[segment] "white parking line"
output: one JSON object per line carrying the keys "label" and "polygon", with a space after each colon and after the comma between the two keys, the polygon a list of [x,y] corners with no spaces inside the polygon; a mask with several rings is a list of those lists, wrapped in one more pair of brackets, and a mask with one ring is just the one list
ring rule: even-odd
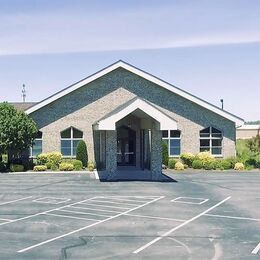
{"label": "white parking line", "polygon": [[0,218],[0,220],[7,221],[11,221],[11,219]]}
{"label": "white parking line", "polygon": [[97,221],[97,219],[84,218],[72,216],[70,216],[59,214],[49,213],[44,214],[47,215],[58,217],[69,218],[82,220],[86,220]]}
{"label": "white parking line", "polygon": [[260,249],[260,241],[259,243],[254,249],[251,253],[253,254],[257,254]]}
{"label": "white parking line", "polygon": [[260,221],[260,219],[257,219],[245,217],[239,217],[233,216],[221,215],[209,214],[205,214],[205,216],[213,217],[222,218],[236,219],[241,220],[257,221]]}
{"label": "white parking line", "polygon": [[98,209],[87,207],[83,207],[73,206],[69,206],[69,208],[84,209],[95,211],[109,212],[114,213],[123,213],[121,211],[107,210],[102,209]]}
{"label": "white parking line", "polygon": [[43,197],[33,200],[33,202],[43,203],[50,204],[56,204],[54,205],[64,203],[71,200],[72,199],[65,198],[49,197]]}
{"label": "white parking line", "polygon": [[22,253],[45,244],[46,244],[59,239],[70,235],[81,231],[97,225],[108,221],[116,218],[123,215],[135,210],[136,210],[154,202],[163,198],[165,197],[163,196],[157,198],[147,202],[146,203],[128,210],[124,212],[120,213],[116,215],[100,221],[83,227],[72,231],[68,233],[52,238],[36,244],[25,248],[18,251],[16,252]]}
{"label": "white parking line", "polygon": [[109,215],[97,214],[85,212],[77,211],[68,210],[62,209],[58,211],[73,213],[78,214],[85,214],[97,216],[106,217],[112,217]]}
{"label": "white parking line", "polygon": [[81,206],[82,204],[85,205],[90,205],[102,207],[114,208],[123,209],[127,209],[125,210],[130,209],[132,208],[126,207],[111,206],[107,205],[97,204],[90,202],[92,203],[80,203]]}
{"label": "white parking line", "polygon": [[117,200],[122,201],[136,202],[139,203],[137,202],[142,203],[144,203],[148,201],[146,200],[147,201],[141,200],[134,200],[123,198],[113,197],[109,197],[109,199]]}
{"label": "white parking line", "polygon": [[2,203],[0,203],[0,206],[3,205],[9,204],[19,201],[25,200],[33,197],[31,196],[27,196],[29,197],[26,197],[14,200]]}
{"label": "white parking line", "polygon": [[79,202],[77,202],[70,204],[59,207],[45,211],[30,215],[20,218],[12,220],[6,223],[1,223],[0,226],[13,223],[23,220],[31,218],[37,216],[48,213],[53,211],[62,209],[69,206],[76,205],[76,204],[90,200],[92,198],[88,198],[90,199],[83,200]]}
{"label": "white parking line", "polygon": [[149,216],[145,215],[131,214],[125,214],[123,215],[130,216],[144,218],[156,219],[163,220],[169,220],[173,221],[182,222],[187,221],[185,220],[170,218],[163,217]]}
{"label": "white parking line", "polygon": [[133,253],[136,254],[142,251],[160,240],[165,237],[184,226],[197,219],[204,215],[213,209],[217,207],[225,202],[231,198],[231,196],[230,196],[226,198],[208,209],[199,214],[192,218],[175,227],[170,230],[166,232],[160,236],[154,239],[148,243],[134,251]]}
{"label": "white parking line", "polygon": [[137,206],[141,204],[133,204],[120,202],[116,202],[107,200],[93,199],[91,201],[103,203],[117,204],[120,205],[133,206]]}
{"label": "white parking line", "polygon": [[[179,203],[188,204],[201,205],[208,201],[209,199],[200,198],[188,197],[178,197],[176,198],[171,200],[171,202],[175,202]],[[201,201],[199,202],[185,201],[185,199],[197,201]]]}

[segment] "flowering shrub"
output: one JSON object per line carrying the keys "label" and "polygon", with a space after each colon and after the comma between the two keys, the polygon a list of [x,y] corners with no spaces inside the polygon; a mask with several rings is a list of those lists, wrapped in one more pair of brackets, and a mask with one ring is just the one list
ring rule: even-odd
{"label": "flowering shrub", "polygon": [[234,167],[234,170],[241,171],[239,170],[244,170],[244,164],[239,162],[237,162]]}
{"label": "flowering shrub", "polygon": [[176,162],[175,166],[175,170],[184,170],[184,166],[183,163],[179,162]]}
{"label": "flowering shrub", "polygon": [[59,170],[62,171],[73,171],[74,169],[74,168],[73,164],[69,163],[61,163],[59,166]]}
{"label": "flowering shrub", "polygon": [[47,170],[47,166],[45,165],[36,165],[35,167],[34,165],[33,171],[38,171],[36,172],[42,171],[46,171]]}
{"label": "flowering shrub", "polygon": [[191,153],[182,153],[180,156],[180,158],[184,164],[188,165],[190,168],[192,165],[192,163],[195,158],[195,157],[196,156]]}

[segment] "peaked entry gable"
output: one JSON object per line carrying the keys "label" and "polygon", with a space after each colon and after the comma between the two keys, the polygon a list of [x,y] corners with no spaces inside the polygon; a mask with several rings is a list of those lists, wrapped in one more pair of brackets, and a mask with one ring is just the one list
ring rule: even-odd
{"label": "peaked entry gable", "polygon": [[116,130],[116,124],[117,122],[138,109],[139,109],[160,123],[160,130],[169,130],[167,129],[177,130],[177,122],[156,108],[148,102],[144,100],[139,98],[136,98],[129,103],[125,106],[118,109],[117,109],[104,118],[99,121],[94,125],[94,129],[97,130]]}
{"label": "peaked entry gable", "polygon": [[159,86],[168,90],[207,109],[231,121],[236,123],[236,127],[244,124],[244,120],[230,113],[191,94],[152,75],[129,64],[121,60],[119,61],[78,82],[66,88],[44,100],[31,107],[25,111],[28,115],[64,96],[74,91],[95,80],[109,73],[118,68],[122,68],[135,74],[145,79],[158,85]]}

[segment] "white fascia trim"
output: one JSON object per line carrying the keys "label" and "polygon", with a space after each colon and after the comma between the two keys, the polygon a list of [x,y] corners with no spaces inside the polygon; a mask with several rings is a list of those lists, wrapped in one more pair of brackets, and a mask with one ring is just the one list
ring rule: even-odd
{"label": "white fascia trim", "polygon": [[137,109],[139,109],[160,123],[160,130],[169,130],[167,129],[177,130],[177,125],[176,121],[166,115],[151,105],[144,101],[140,99],[136,99],[135,101],[126,107],[114,114],[106,118],[101,120],[96,124],[95,129],[98,130],[116,130],[116,123],[120,120],[133,112]]}
{"label": "white fascia trim", "polygon": [[176,87],[150,74],[139,69],[120,60],[117,62],[96,73],[81,81],[61,91],[46,99],[25,111],[29,114],[37,110],[58,99],[83,86],[91,82],[120,67],[121,67],[160,86],[174,93],[199,105],[236,123],[236,126],[240,126],[244,124],[244,120],[221,109],[211,104]]}

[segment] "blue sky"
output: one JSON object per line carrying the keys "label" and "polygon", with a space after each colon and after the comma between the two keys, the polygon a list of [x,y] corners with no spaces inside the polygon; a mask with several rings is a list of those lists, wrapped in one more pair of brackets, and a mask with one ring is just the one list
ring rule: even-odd
{"label": "blue sky", "polygon": [[117,1],[97,0],[93,1],[65,0],[56,1],[52,0],[0,0],[0,101],[21,101],[21,92],[22,84],[26,84],[27,94],[27,101],[38,101],[106,66],[120,59],[124,60],[173,84],[216,105],[220,105],[220,101],[223,97],[225,109],[247,120],[260,120],[260,114],[260,8],[260,0],[146,0]]}

